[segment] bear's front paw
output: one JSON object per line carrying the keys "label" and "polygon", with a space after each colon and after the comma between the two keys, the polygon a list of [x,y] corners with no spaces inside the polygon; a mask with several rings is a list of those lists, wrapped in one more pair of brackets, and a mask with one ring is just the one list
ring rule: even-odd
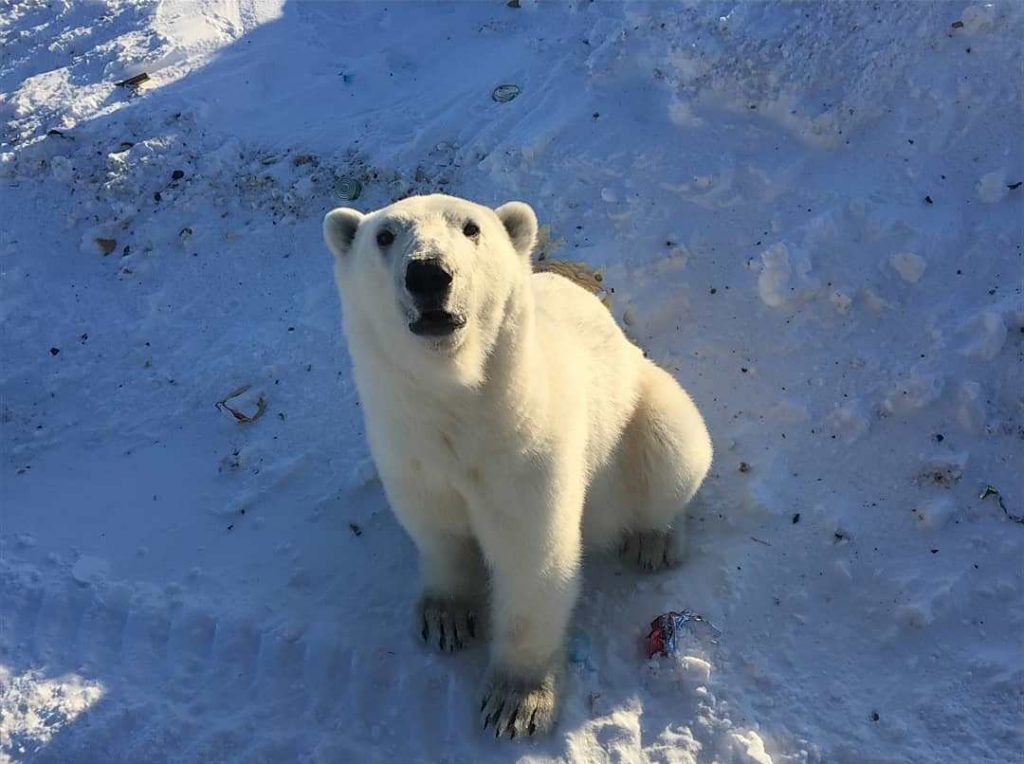
{"label": "bear's front paw", "polygon": [[514,679],[500,671],[494,671],[486,683],[481,708],[481,720],[485,731],[493,730],[495,738],[512,739],[544,734],[551,730],[555,722],[559,699],[559,675],[553,671],[538,681],[526,681]]}
{"label": "bear's front paw", "polygon": [[475,607],[469,602],[424,595],[417,604],[415,625],[418,634],[425,644],[442,652],[452,652],[459,650],[475,641],[478,635],[479,623]]}
{"label": "bear's front paw", "polygon": [[657,530],[637,531],[628,531],[624,534],[619,550],[620,559],[644,572],[655,573],[678,566],[680,562],[680,557],[674,530],[664,531]]}

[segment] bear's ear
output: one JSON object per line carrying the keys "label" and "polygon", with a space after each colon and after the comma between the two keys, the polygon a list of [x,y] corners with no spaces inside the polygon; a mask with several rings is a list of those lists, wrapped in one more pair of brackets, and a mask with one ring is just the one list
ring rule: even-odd
{"label": "bear's ear", "polygon": [[325,242],[332,253],[339,258],[344,257],[349,251],[354,240],[359,225],[364,215],[356,210],[348,208],[337,208],[327,213],[323,222],[323,233]]}
{"label": "bear's ear", "polygon": [[536,243],[538,228],[536,215],[530,206],[522,202],[509,202],[498,207],[495,211],[509,236],[516,251],[524,257],[529,257]]}

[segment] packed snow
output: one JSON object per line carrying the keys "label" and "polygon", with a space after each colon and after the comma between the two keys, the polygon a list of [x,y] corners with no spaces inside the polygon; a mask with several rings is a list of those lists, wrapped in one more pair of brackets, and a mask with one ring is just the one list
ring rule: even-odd
{"label": "packed snow", "polygon": [[[1024,741],[1024,5],[1017,3],[482,2],[441,4],[210,0],[187,2],[8,0],[0,4],[0,481],[0,762],[641,762],[769,764],[1022,761]],[[500,745],[477,730],[474,708],[487,650],[434,656],[411,637],[415,552],[389,512],[366,445],[320,220],[335,205],[371,210],[408,194],[441,191],[493,205],[516,198],[532,204],[545,227],[539,254],[597,267],[625,331],[688,389],[706,416],[717,450],[713,474],[690,513],[687,562],[673,573],[643,578],[602,557],[590,558],[569,649],[571,682],[559,727],[550,739]],[[656,615],[689,608],[716,628],[684,630],[674,655],[646,659],[641,642]]]}

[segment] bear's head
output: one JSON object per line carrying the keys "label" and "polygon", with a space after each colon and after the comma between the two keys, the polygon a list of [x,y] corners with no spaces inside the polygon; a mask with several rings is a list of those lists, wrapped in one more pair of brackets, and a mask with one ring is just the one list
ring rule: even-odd
{"label": "bear's head", "polygon": [[479,382],[489,355],[506,323],[519,320],[513,309],[526,303],[511,298],[524,292],[530,271],[530,255],[537,239],[537,219],[532,209],[522,202],[511,202],[494,209],[443,194],[408,198],[366,215],[350,208],[337,208],[327,214],[323,224],[324,238],[335,259],[335,277],[342,301],[349,345],[369,346],[401,367],[416,372],[432,369],[466,383]]}

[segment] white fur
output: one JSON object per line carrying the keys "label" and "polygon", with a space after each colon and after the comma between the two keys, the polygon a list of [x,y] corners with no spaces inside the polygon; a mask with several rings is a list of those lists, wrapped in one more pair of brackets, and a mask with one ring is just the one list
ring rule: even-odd
{"label": "white fur", "polygon": [[[528,205],[513,202],[494,210],[453,197],[435,195],[406,199],[365,216],[353,210],[335,209],[324,220],[325,240],[335,256],[335,274],[343,305],[344,328],[364,409],[369,442],[392,509],[419,549],[422,596],[420,607],[422,636],[452,650],[442,624],[466,623],[466,610],[482,600],[489,580],[492,667],[482,713],[500,736],[547,730],[554,721],[564,638],[577,593],[582,540],[601,546],[667,535],[707,474],[713,457],[710,439],[697,408],[675,380],[630,343],[597,297],[556,274],[532,274],[529,257],[536,240],[537,221]],[[466,316],[466,325],[445,339],[416,336],[408,326],[418,315],[404,287],[405,267],[412,258],[438,257],[454,276],[448,310]],[[377,231],[386,224],[397,238],[384,252],[376,243]],[[481,230],[475,240],[462,232],[468,219]]]}

